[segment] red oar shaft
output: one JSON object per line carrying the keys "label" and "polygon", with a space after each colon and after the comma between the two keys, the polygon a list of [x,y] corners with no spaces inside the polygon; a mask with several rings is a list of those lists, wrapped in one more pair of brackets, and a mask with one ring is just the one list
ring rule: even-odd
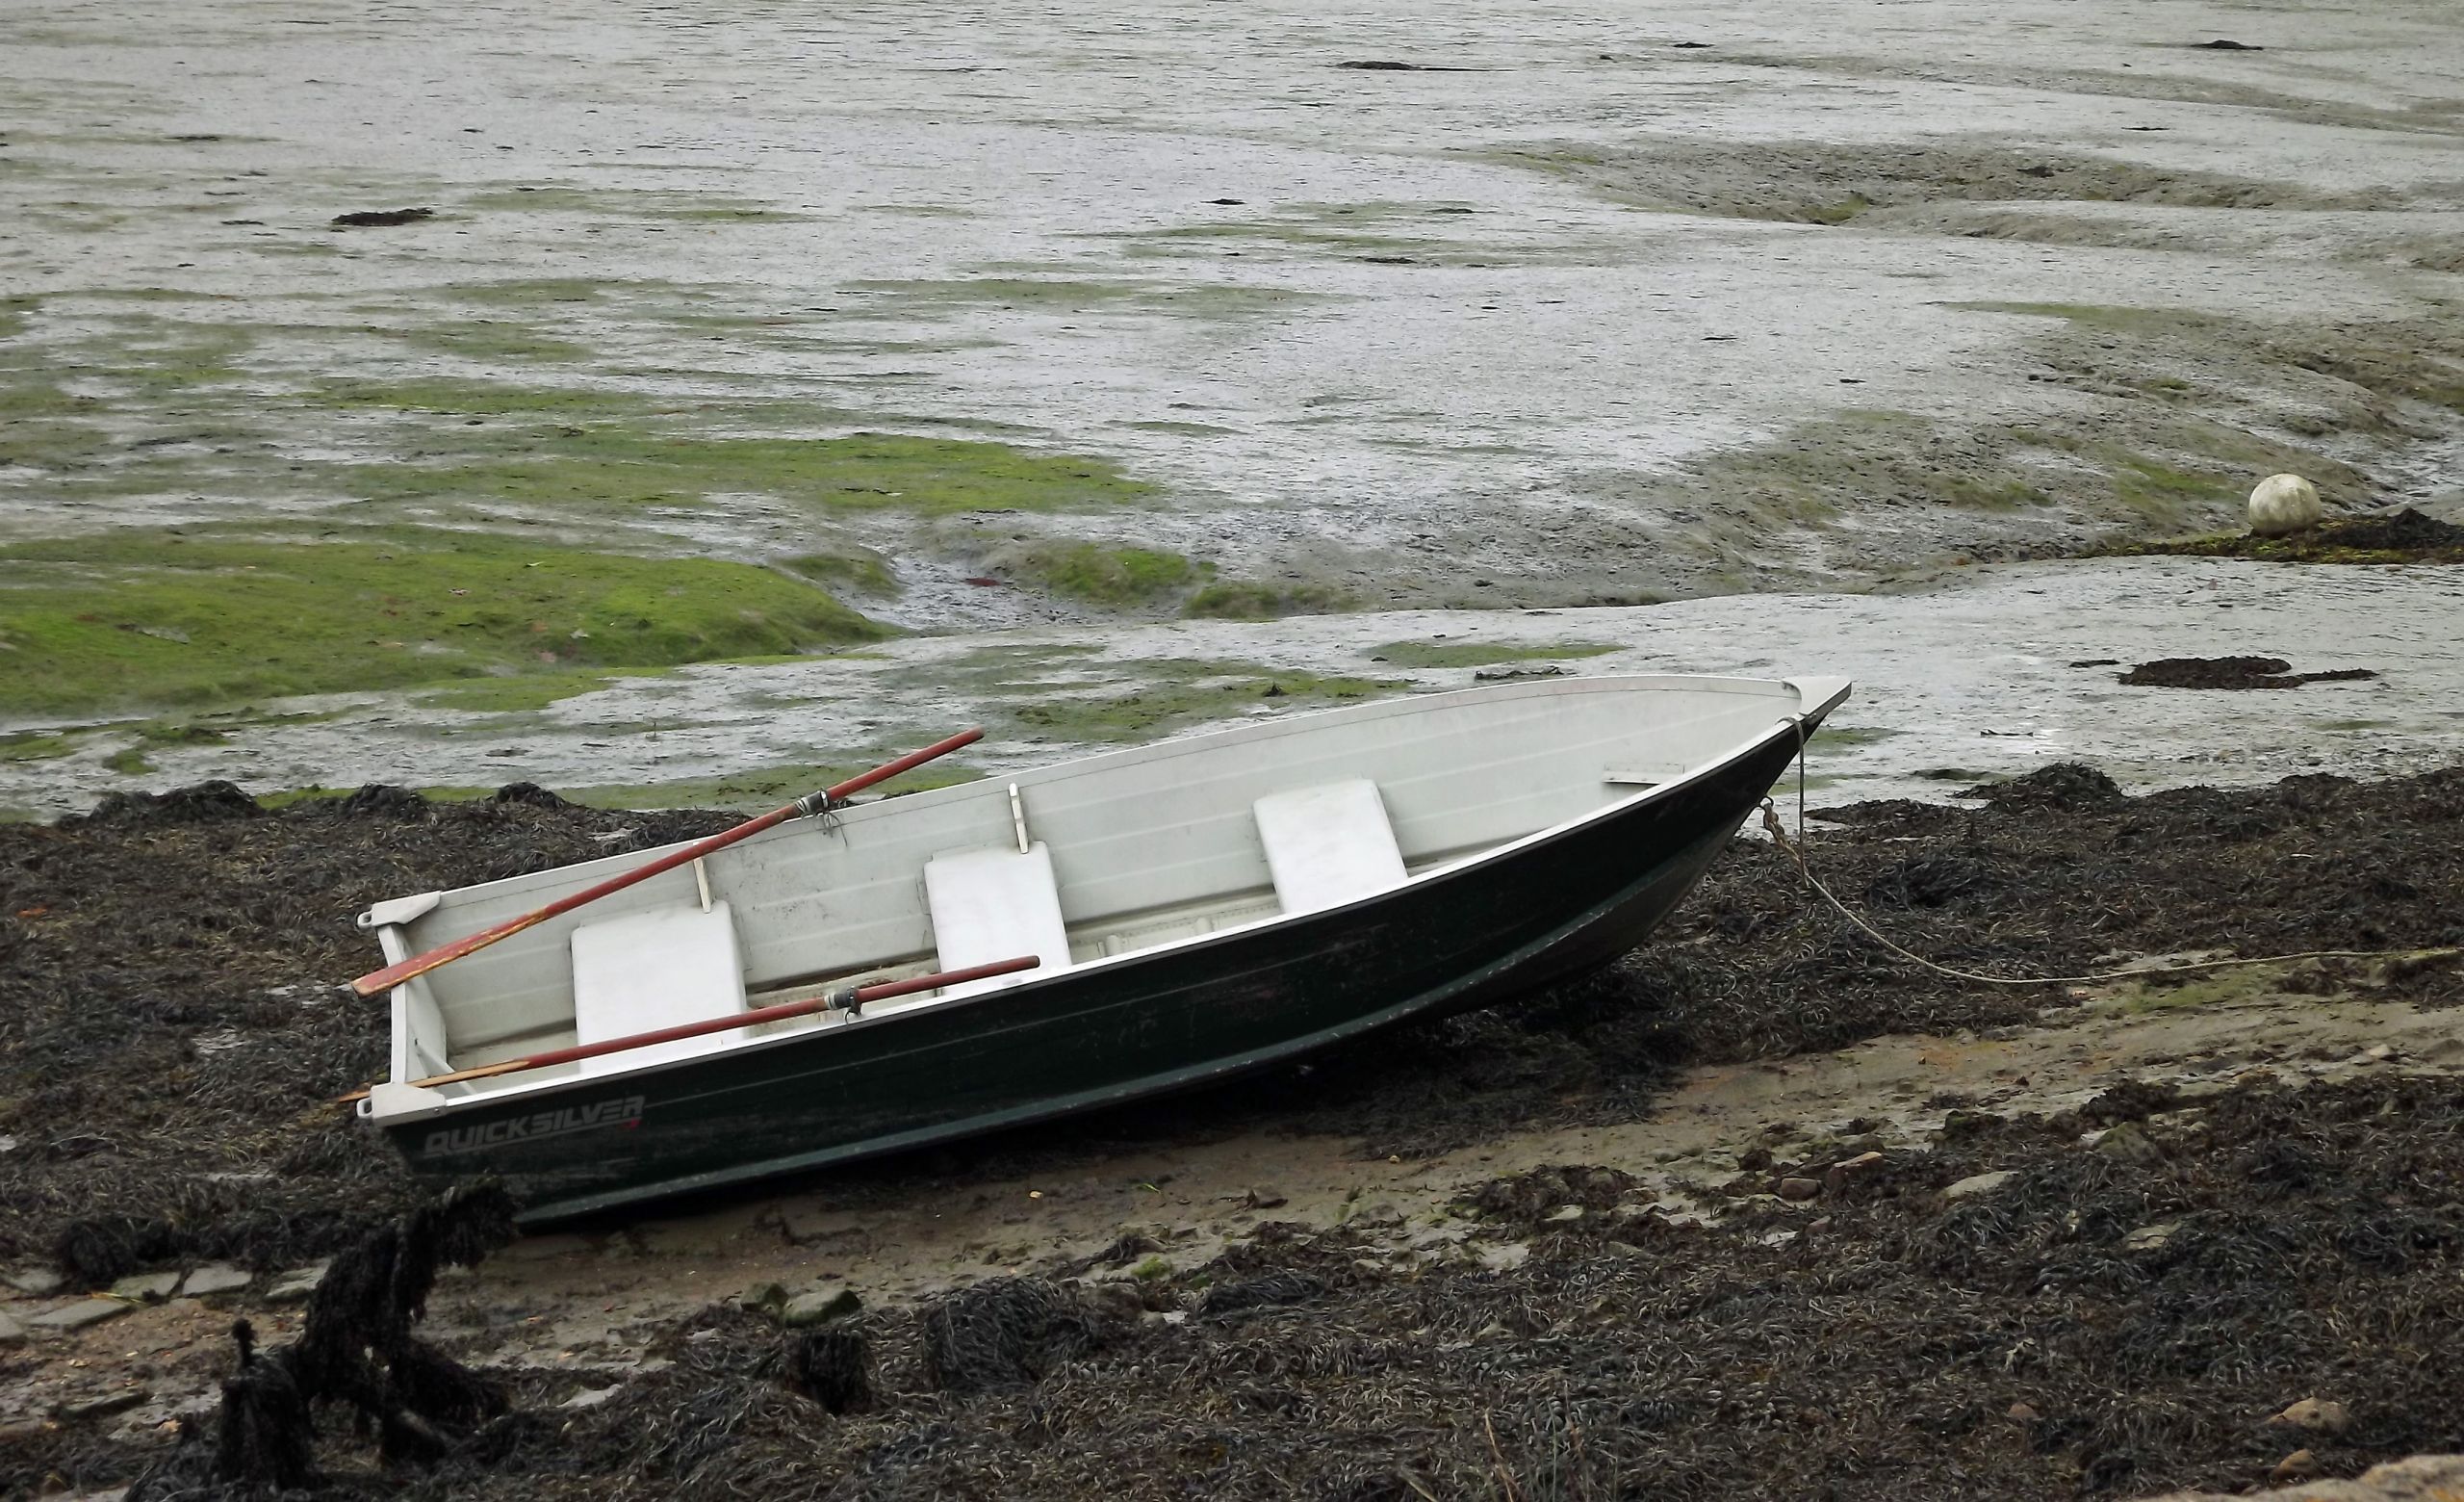
{"label": "red oar shaft", "polygon": [[[1041,962],[1038,956],[1024,956],[974,967],[857,988],[835,990],[814,997],[544,1052],[410,1081],[416,1087],[428,1087],[568,1063],[655,1045],[796,1017],[831,1008],[858,1008],[867,1003],[1037,968]],[[365,1089],[340,1099],[346,1103],[369,1094]]]}
{"label": "red oar shaft", "polygon": [[980,739],[984,732],[978,727],[959,734],[659,858],[640,868],[555,900],[543,907],[363,975],[352,982],[352,989],[363,997],[376,996],[411,979],[605,896],[708,855],[792,818],[819,812],[863,790]]}

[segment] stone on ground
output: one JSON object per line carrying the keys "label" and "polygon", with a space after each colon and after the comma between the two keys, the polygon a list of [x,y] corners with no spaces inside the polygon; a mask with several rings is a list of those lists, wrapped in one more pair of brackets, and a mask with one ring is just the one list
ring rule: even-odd
{"label": "stone on ground", "polygon": [[2004,1170],[1972,1176],[1950,1184],[1942,1192],[1942,1199],[1954,1201],[1991,1192],[2015,1177],[2014,1171]]}
{"label": "stone on ground", "polygon": [[181,1295],[189,1297],[203,1297],[246,1288],[253,1281],[253,1275],[245,1270],[225,1264],[209,1264],[190,1272],[180,1286]]}
{"label": "stone on ground", "polygon": [[72,1331],[87,1328],[128,1312],[135,1306],[119,1299],[94,1298],[62,1306],[33,1317],[28,1323],[33,1328],[53,1331]]}

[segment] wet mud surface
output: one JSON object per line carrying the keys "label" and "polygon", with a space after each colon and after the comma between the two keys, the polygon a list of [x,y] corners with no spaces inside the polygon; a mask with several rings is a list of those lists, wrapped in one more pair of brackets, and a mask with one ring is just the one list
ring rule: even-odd
{"label": "wet mud surface", "polygon": [[[23,119],[0,148],[13,213],[0,254],[13,291],[0,312],[0,549],[67,540],[142,558],[192,528],[276,561],[305,536],[484,532],[493,548],[759,566],[828,591],[879,625],[938,633],[1379,609],[1579,608],[1745,590],[1862,585],[1964,559],[2036,557],[2226,527],[2259,475],[2297,469],[2350,513],[2450,489],[2464,421],[2455,329],[2459,43],[2437,4],[2339,11],[2335,50],[2282,16],[2245,51],[2205,51],[2188,14],[1924,1],[1880,25],[1847,12],[1681,7],[1642,37],[1578,13],[1373,7],[1333,36],[1307,8],[1265,6],[1236,41],[1195,11],[1120,0],[1056,23],[926,7],[802,21],[748,7],[625,16],[567,4],[526,10],[519,50],[490,10],[282,13],[158,0],[137,10],[74,7],[0,22],[0,53]],[[620,660],[602,621],[545,619],[544,671],[743,656],[723,634]],[[186,634],[203,666],[169,680],[210,698],[221,664],[283,641],[203,642],[195,623],[81,598],[97,631]],[[456,676],[449,640],[325,613],[318,636]],[[74,793],[198,780],[118,729]],[[680,780],[646,729],[598,738],[594,784]],[[173,581],[141,569],[62,573],[40,576],[141,606]],[[843,447],[868,433],[914,446],[927,462],[890,471]],[[86,715],[14,710],[3,735],[59,737]],[[619,682],[631,728],[658,718],[659,695]],[[0,613],[0,645],[23,658],[38,634]],[[220,712],[281,688],[232,678]]]}
{"label": "wet mud surface", "polygon": [[[1776,847],[1740,841],[1656,943],[1596,982],[1388,1037],[1227,1089],[525,1243],[441,1283],[426,1338],[544,1417],[423,1484],[542,1495],[623,1487],[710,1495],[759,1476],[764,1494],[919,1495],[996,1473],[1009,1494],[1083,1495],[1098,1469],[1156,1496],[1201,1473],[1233,1494],[1449,1494],[1559,1476],[1568,1495],[1815,1476],[1844,1496],[1928,1477],[2014,1497],[2255,1480],[2285,1449],[2267,1415],[2315,1390],[2361,1416],[2321,1452],[2336,1470],[2460,1439],[2415,1365],[2453,1343],[2441,1280],[2464,1247],[2456,1211],[2464,999],[2452,959],[2338,961],[2110,987],[1985,988],[1904,969],[1806,896]],[[325,1102],[377,1070],[383,1015],[335,991],[366,957],[349,916],[372,895],[487,877],[716,826],[718,816],[649,816],[563,808],[534,790],[441,808],[388,790],[266,814],[220,789],[3,832],[0,1268],[63,1275],[56,1296],[6,1304],[19,1320],[125,1274],[224,1260],[269,1275],[341,1251],[412,1199],[388,1153]],[[1954,966],[2063,975],[2181,951],[2414,950],[2464,944],[2464,773],[2126,795],[2093,770],[2065,764],[2003,786],[1975,807],[1873,802],[1824,811],[1810,846],[1818,872],[1900,942]],[[215,1307],[175,1299],[98,1330],[0,1349],[0,1397],[12,1486],[120,1484],[172,1452],[167,1421],[186,1411],[204,1433],[230,1354]],[[793,1357],[743,1286],[765,1281],[859,1289],[858,1344]],[[346,1424],[319,1441],[320,1464],[347,1487],[376,1484]],[[1007,1276],[1041,1287],[963,1316],[940,1301]],[[273,1342],[296,1324],[259,1285],[242,1298]],[[2008,1169],[1992,1194],[1943,1201],[1943,1185]],[[132,1392],[128,1406],[70,1420],[97,1393]],[[1903,1033],[1946,1051],[1887,1063]]]}

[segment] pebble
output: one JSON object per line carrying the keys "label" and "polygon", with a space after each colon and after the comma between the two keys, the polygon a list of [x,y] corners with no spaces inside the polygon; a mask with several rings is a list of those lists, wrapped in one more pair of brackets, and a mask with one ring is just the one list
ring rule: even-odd
{"label": "pebble", "polygon": [[[751,1285],[739,1296],[738,1303],[744,1308],[751,1310],[777,1310],[783,1308],[788,1301],[789,1295],[783,1284],[774,1282],[766,1282]],[[972,1253],[978,1249],[971,1246],[967,1250]],[[997,1256],[988,1260],[998,1260]]]}
{"label": "pebble", "polygon": [[56,1271],[42,1267],[27,1267],[11,1271],[2,1280],[17,1291],[30,1297],[46,1297],[58,1291],[64,1282],[64,1277]]}
{"label": "pebble", "polygon": [[321,1263],[294,1270],[281,1276],[263,1295],[267,1302],[276,1304],[303,1302],[311,1296],[325,1273],[328,1264]]}
{"label": "pebble", "polygon": [[2024,1401],[2014,1402],[2006,1411],[2006,1417],[2017,1423],[2032,1423],[2038,1420],[2040,1416],[2039,1411]]}
{"label": "pebble", "polygon": [[226,1264],[209,1264],[191,1271],[180,1285],[180,1293],[185,1297],[202,1297],[246,1288],[254,1280],[253,1273]]}
{"label": "pebble", "polygon": [[2344,1404],[2331,1400],[2323,1400],[2313,1397],[2296,1402],[2267,1421],[2270,1425],[2335,1435],[2342,1434],[2349,1425],[2349,1414]]}
{"label": "pebble", "polygon": [[2162,1222],[2135,1229],[2124,1237],[2122,1244],[2123,1250],[2133,1252],[2158,1250],[2167,1245],[2181,1230],[2180,1222]]}
{"label": "pebble", "polygon": [[570,1397],[559,1404],[559,1408],[566,1410],[586,1410],[602,1406],[609,1401],[620,1391],[620,1387],[611,1385],[603,1388],[584,1390]]}
{"label": "pebble", "polygon": [[140,1406],[151,1395],[143,1388],[128,1388],[64,1404],[56,1410],[57,1415],[64,1421],[75,1421],[107,1416]]}
{"label": "pebble", "polygon": [[1818,1180],[1800,1177],[1789,1177],[1782,1179],[1777,1188],[1779,1198],[1794,1202],[1810,1201],[1820,1194],[1822,1186]]}
{"label": "pebble", "polygon": [[2316,1455],[2306,1447],[2290,1453],[2272,1468],[2270,1480],[2278,1483],[2304,1480],[2317,1476],[2322,1468]]}
{"label": "pebble", "polygon": [[1492,1271],[1510,1271],[1521,1266],[1528,1259],[1530,1249],[1527,1244],[1509,1242],[1481,1248],[1477,1254],[1477,1261],[1484,1267]]}
{"label": "pebble", "polygon": [[2164,1151],[2140,1127],[2126,1123],[2115,1126],[2101,1134],[2092,1148],[2098,1154],[2121,1162],[2143,1165],[2162,1160]]}
{"label": "pebble", "polygon": [[70,1331],[84,1329],[128,1312],[134,1306],[121,1300],[95,1298],[62,1306],[33,1317],[28,1323],[31,1328],[59,1331]]}
{"label": "pebble", "polygon": [[1855,1156],[1835,1164],[1825,1173],[1824,1179],[1826,1187],[1835,1194],[1853,1178],[1873,1168],[1884,1160],[1884,1152],[1869,1149]]}
{"label": "pebble", "polygon": [[844,1287],[814,1289],[786,1300],[780,1311],[781,1323],[788,1328],[805,1328],[851,1316],[862,1308],[861,1300],[853,1289]]}
{"label": "pebble", "polygon": [[1988,1193],[1999,1188],[2015,1177],[2015,1171],[2004,1170],[1976,1175],[1957,1181],[1945,1187],[1941,1193],[1943,1199],[1953,1201]]}
{"label": "pebble", "polygon": [[1583,1206],[1573,1204],[1568,1204],[1558,1208],[1546,1217],[1547,1223],[1569,1223],[1581,1220],[1585,1213]]}
{"label": "pebble", "polygon": [[109,1291],[112,1297],[134,1302],[156,1303],[168,1298],[179,1287],[180,1276],[177,1272],[138,1273],[118,1280]]}

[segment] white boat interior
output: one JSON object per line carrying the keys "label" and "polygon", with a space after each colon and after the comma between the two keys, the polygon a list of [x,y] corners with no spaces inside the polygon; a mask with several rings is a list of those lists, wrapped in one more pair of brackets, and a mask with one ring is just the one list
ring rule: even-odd
{"label": "white boat interior", "polygon": [[[1558,679],[1408,698],[1285,718],[842,809],[784,824],[511,937],[395,989],[392,1075],[362,1109],[376,1120],[441,1113],[460,1101],[529,1091],[585,1076],[612,1076],[795,1033],[881,1023],[904,1013],[1239,928],[1354,903],[1586,818],[1707,770],[1846,695],[1845,681],[1605,676]],[[381,903],[363,917],[391,963],[519,916],[653,859],[636,851],[532,875]],[[472,1081],[423,1088],[414,1080],[806,998],[842,985],[935,973],[1031,954],[1037,969],[868,1005],[858,1020],[834,1009]]]}

